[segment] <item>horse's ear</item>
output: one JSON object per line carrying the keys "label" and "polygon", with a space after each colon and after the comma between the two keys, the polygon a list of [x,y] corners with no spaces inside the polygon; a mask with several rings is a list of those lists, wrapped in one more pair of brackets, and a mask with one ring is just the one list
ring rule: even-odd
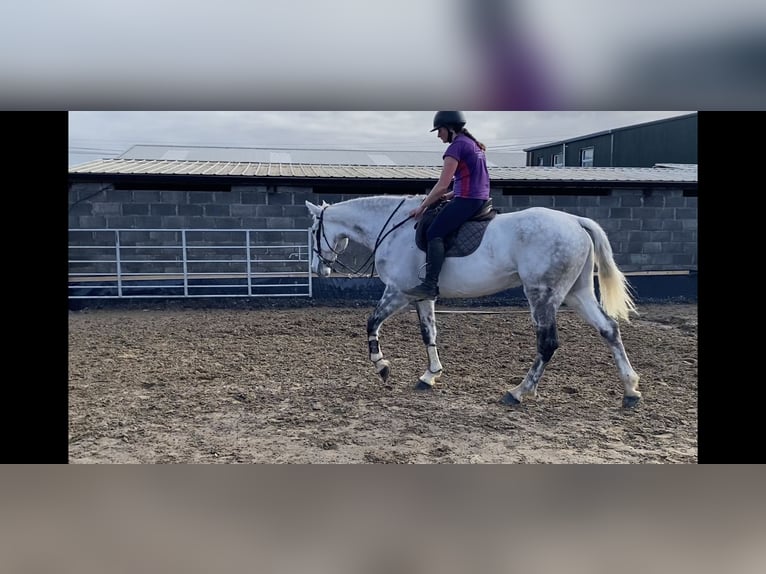
{"label": "horse's ear", "polygon": [[306,200],[305,202],[306,206],[311,214],[314,216],[318,216],[321,212],[321,208]]}

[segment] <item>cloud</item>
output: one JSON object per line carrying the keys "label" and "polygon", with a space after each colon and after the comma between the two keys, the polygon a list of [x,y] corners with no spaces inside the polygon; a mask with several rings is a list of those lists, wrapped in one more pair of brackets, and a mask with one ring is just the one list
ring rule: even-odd
{"label": "cloud", "polygon": [[[430,131],[434,112],[429,111],[165,111],[74,111],[69,113],[69,165],[78,165],[94,159],[115,157],[138,144],[309,149],[349,149],[423,151],[442,151],[445,145]],[[491,151],[516,152],[520,154],[519,164],[523,164],[523,148],[595,132],[678,115],[687,112],[596,112],[592,111],[512,112],[466,111],[469,129]]]}

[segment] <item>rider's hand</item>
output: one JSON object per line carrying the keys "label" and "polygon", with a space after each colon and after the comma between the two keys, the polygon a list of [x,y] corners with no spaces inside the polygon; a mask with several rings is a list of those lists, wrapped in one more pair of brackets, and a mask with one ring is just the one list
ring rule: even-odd
{"label": "rider's hand", "polygon": [[418,219],[420,218],[426,209],[426,208],[423,203],[421,205],[411,211],[409,215],[413,218]]}

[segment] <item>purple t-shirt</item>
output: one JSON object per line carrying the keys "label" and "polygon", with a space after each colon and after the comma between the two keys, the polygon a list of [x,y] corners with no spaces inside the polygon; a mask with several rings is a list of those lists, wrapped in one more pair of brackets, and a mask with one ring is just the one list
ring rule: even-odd
{"label": "purple t-shirt", "polygon": [[458,162],[458,166],[454,176],[454,184],[453,189],[456,197],[480,199],[488,199],[490,195],[490,186],[485,153],[473,139],[459,133],[448,147],[442,158],[449,156],[455,158]]}

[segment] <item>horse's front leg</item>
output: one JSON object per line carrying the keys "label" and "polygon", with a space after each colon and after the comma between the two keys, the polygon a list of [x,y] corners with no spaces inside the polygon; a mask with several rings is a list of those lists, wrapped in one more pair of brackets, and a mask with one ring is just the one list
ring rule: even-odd
{"label": "horse's front leg", "polygon": [[439,358],[436,342],[437,330],[435,316],[435,304],[434,300],[421,300],[414,303],[418,314],[422,338],[426,347],[429,363],[427,370],[419,379],[415,387],[417,390],[430,390],[442,372],[442,365]]}
{"label": "horse's front leg", "polygon": [[367,324],[367,329],[369,356],[375,367],[377,372],[385,383],[390,373],[390,365],[389,361],[383,358],[383,354],[380,347],[379,338],[379,333],[382,323],[388,318],[404,308],[409,303],[409,299],[400,291],[386,287],[382,296],[375,309],[368,319]]}

